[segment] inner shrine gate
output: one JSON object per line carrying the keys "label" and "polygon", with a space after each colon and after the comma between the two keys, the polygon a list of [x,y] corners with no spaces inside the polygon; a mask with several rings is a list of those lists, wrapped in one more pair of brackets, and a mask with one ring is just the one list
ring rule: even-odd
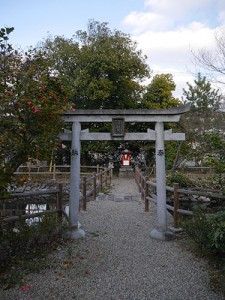
{"label": "inner shrine gate", "polygon": [[[157,212],[157,222],[156,229],[150,230],[150,237],[161,240],[169,240],[172,235],[168,230],[167,225],[166,192],[165,150],[164,141],[185,140],[185,133],[172,133],[172,130],[164,131],[164,123],[170,122],[178,122],[182,114],[189,111],[189,105],[184,105],[176,108],[155,110],[132,110],[87,110],[79,109],[74,112],[68,112],[63,114],[63,118],[65,122],[72,123],[72,132],[60,134],[62,140],[72,140],[71,151],[71,164],[70,187],[69,213],[70,225],[70,230],[67,236],[73,239],[83,237],[85,233],[79,226],[80,176],[80,157],[81,141],[102,141],[100,140],[108,141],[112,140],[121,141],[129,141],[133,140],[140,141],[155,141],[156,173]],[[112,133],[107,133],[91,132],[81,130],[81,123],[87,123],[89,122],[112,122]],[[129,122],[136,123],[140,122],[155,123],[155,130],[148,129],[147,132],[140,132],[130,133],[125,131],[125,124]]]}

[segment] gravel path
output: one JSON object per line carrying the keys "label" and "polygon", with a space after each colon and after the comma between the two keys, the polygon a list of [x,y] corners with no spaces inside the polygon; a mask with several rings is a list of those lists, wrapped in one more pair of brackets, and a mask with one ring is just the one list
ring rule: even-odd
{"label": "gravel path", "polygon": [[184,240],[180,237],[168,242],[151,239],[148,232],[156,226],[156,209],[154,204],[150,204],[150,212],[144,213],[144,205],[140,198],[137,187],[133,179],[123,179],[119,178],[113,180],[113,185],[109,195],[100,194],[99,199],[88,203],[86,212],[80,212],[80,221],[87,236],[82,240],[70,241],[56,250],[49,258],[49,268],[37,274],[31,274],[26,277],[23,285],[28,285],[23,291],[20,287],[1,292],[0,300],[10,300],[25,299],[40,300],[63,299],[92,300],[197,300],[215,300],[224,299],[223,297],[214,293],[209,287],[209,279],[207,273],[207,262],[195,257],[183,247]]}

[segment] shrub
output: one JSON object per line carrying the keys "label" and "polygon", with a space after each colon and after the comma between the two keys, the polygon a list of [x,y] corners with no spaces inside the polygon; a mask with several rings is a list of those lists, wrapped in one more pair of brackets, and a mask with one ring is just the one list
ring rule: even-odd
{"label": "shrub", "polygon": [[198,245],[207,250],[214,253],[224,256],[225,254],[225,211],[209,214],[204,213],[200,210],[196,210],[194,214],[193,218],[185,221],[183,225],[186,232],[196,241]]}
{"label": "shrub", "polygon": [[168,176],[167,181],[167,185],[171,186],[174,183],[179,183],[180,187],[188,187],[193,186],[192,182],[188,177],[181,173],[178,173],[178,172],[171,176]]}
{"label": "shrub", "polygon": [[[26,222],[22,220],[15,223],[15,225],[9,224],[5,222],[0,222],[0,283],[4,286],[9,287],[15,283],[15,278],[19,278],[16,273],[20,272],[21,268],[29,270],[31,266],[37,270],[43,267],[41,258],[45,257],[47,254],[51,243],[61,236],[62,230],[65,229],[57,220],[55,215],[45,215],[40,222],[29,226]],[[32,264],[28,263],[32,260]]]}

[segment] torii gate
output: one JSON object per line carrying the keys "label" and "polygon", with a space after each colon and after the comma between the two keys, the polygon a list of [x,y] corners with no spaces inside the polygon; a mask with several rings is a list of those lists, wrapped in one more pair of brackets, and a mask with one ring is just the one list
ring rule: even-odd
{"label": "torii gate", "polygon": [[[168,230],[167,225],[166,190],[165,154],[164,141],[181,140],[185,140],[185,133],[172,133],[172,131],[164,131],[164,123],[169,122],[178,122],[181,115],[189,110],[189,105],[184,105],[176,108],[153,110],[140,109],[116,110],[109,109],[91,110],[78,109],[74,112],[67,112],[62,115],[65,122],[72,123],[72,132],[68,133],[64,133],[59,136],[62,140],[72,140],[71,151],[71,164],[70,187],[69,209],[70,229],[67,235],[69,238],[76,239],[85,236],[85,232],[79,226],[78,218],[79,220],[80,182],[80,148],[81,141],[94,140],[98,141],[102,140],[109,141],[111,140],[122,141],[138,140],[155,141],[156,171],[157,214],[157,228],[150,231],[150,237],[161,240],[167,240],[171,239],[172,235]],[[87,131],[81,131],[81,123],[87,123],[90,122],[112,122],[112,133],[90,133]],[[129,133],[125,132],[125,122],[142,122],[155,123],[155,130],[148,130],[144,133]]]}

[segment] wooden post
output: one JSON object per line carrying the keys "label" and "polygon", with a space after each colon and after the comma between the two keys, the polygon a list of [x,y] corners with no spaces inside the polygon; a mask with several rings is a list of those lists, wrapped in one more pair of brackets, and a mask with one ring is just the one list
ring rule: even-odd
{"label": "wooden post", "polygon": [[100,172],[100,192],[104,191],[103,190],[103,175],[101,170]]}
{"label": "wooden post", "polygon": [[97,192],[97,177],[95,171],[94,173],[93,176],[94,174],[93,181],[93,187],[94,191],[93,194],[94,200],[96,200]]}
{"label": "wooden post", "polygon": [[[140,174],[140,172],[138,171],[140,171],[138,167],[137,168],[137,172],[136,177],[138,188],[139,188]],[[139,191],[140,191],[140,190],[139,189]]]}
{"label": "wooden post", "polygon": [[174,183],[174,226],[176,229],[179,225],[179,213],[177,211],[179,208],[179,192],[178,194],[179,185],[178,183]]}
{"label": "wooden post", "polygon": [[141,194],[141,184],[142,178],[142,174],[141,171],[139,174],[139,178],[138,183],[139,191]]}
{"label": "wooden post", "polygon": [[112,180],[112,170],[114,169],[110,168],[109,174],[110,184],[111,186]]}
{"label": "wooden post", "polygon": [[141,193],[141,189],[142,177],[143,176],[141,171],[139,168],[140,173],[139,171],[139,189]]}
{"label": "wooden post", "polygon": [[211,177],[212,173],[212,165],[210,165],[209,170],[209,174]]}
{"label": "wooden post", "polygon": [[56,178],[56,165],[54,163],[53,168],[53,179],[55,182]]}
{"label": "wooden post", "polygon": [[97,166],[97,175],[99,172],[99,163]]}
{"label": "wooden post", "polygon": [[31,173],[30,175],[31,170],[30,161],[27,162],[28,174],[28,180],[31,181]]}
{"label": "wooden post", "polygon": [[134,174],[135,184],[136,182],[136,166],[134,166]]}
{"label": "wooden post", "polygon": [[145,182],[145,178],[142,174],[141,179],[141,199],[144,200],[144,192]]}
{"label": "wooden post", "polygon": [[86,178],[84,175],[82,182],[82,197],[83,195],[82,200],[83,207],[82,205],[82,207],[85,212],[86,210],[86,189],[87,191],[86,182]]}
{"label": "wooden post", "polygon": [[136,184],[138,184],[137,177],[137,173],[138,169],[137,171],[137,166],[135,166],[135,178]]}
{"label": "wooden post", "polygon": [[154,164],[153,169],[153,173],[155,179],[156,176],[156,165]]}
{"label": "wooden post", "polygon": [[107,188],[108,176],[108,171],[106,167],[105,169],[105,185]]}
{"label": "wooden post", "polygon": [[57,200],[56,204],[57,214],[58,219],[61,223],[62,219],[62,206],[63,190],[63,185],[61,184],[58,185],[59,192],[57,194]]}
{"label": "wooden post", "polygon": [[147,198],[148,196],[148,186],[147,179],[146,177],[145,184],[145,190],[144,194],[145,206],[145,212],[149,212],[149,202]]}

